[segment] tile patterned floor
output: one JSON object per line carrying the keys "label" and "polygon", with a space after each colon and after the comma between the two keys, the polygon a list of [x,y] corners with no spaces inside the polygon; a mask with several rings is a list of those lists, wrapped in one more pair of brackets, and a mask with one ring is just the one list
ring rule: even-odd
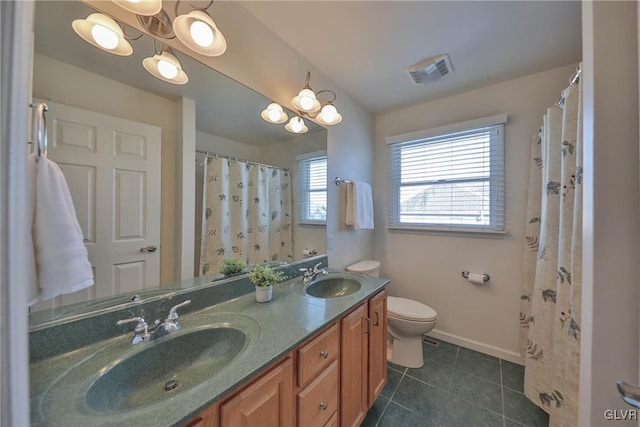
{"label": "tile patterned floor", "polygon": [[523,393],[524,368],[519,365],[441,341],[438,347],[423,343],[425,365],[418,369],[406,368],[389,363],[387,384],[362,424],[365,427],[402,427],[406,426],[445,427],[499,427],[548,427],[548,415],[527,399]]}

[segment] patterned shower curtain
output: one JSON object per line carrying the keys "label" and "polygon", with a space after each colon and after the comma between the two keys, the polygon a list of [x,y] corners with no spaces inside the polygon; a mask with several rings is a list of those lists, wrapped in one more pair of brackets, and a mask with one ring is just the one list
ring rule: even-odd
{"label": "patterned shower curtain", "polygon": [[203,209],[203,229],[200,265],[200,275],[218,273],[223,258],[236,258],[251,264],[278,260],[289,261],[293,260],[292,226],[292,196],[289,170],[270,166],[213,156],[207,156],[205,163]]}
{"label": "patterned shower curtain", "polygon": [[550,426],[576,426],[578,413],[579,363],[580,338],[582,261],[582,120],[581,86],[579,81],[563,91],[564,102],[547,109],[539,136],[532,142],[525,238],[523,291],[521,296],[520,331],[520,351],[525,360],[525,395],[550,415]]}

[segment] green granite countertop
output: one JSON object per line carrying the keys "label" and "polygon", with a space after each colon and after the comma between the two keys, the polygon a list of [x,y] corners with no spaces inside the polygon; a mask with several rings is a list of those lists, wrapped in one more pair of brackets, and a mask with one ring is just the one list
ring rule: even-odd
{"label": "green granite countertop", "polygon": [[[305,295],[300,277],[275,285],[273,292],[273,300],[268,303],[257,303],[253,292],[180,317],[182,329],[152,341],[135,345],[131,345],[132,334],[121,335],[31,364],[31,408],[32,426],[121,426],[125,425],[148,426],[179,426],[256,375],[327,325],[339,318],[389,283],[387,279],[361,276],[342,272],[331,272],[329,275],[364,278],[361,289],[352,294],[338,298],[321,299]],[[118,360],[144,350],[211,324],[229,325],[243,331],[247,337],[238,356],[197,385],[182,391],[178,389],[155,403],[133,409],[115,411],[91,409],[86,403],[85,392],[108,367]],[[144,370],[139,375],[146,375]]]}

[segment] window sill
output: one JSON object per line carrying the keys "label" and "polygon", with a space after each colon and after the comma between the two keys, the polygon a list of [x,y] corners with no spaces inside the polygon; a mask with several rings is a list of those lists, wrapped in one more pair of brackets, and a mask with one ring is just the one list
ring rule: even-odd
{"label": "window sill", "polygon": [[506,230],[478,230],[458,228],[425,227],[408,225],[388,225],[387,229],[392,232],[406,233],[427,234],[446,236],[471,237],[501,239],[505,237],[508,233]]}
{"label": "window sill", "polygon": [[304,226],[325,227],[326,227],[326,222],[298,222],[297,225]]}

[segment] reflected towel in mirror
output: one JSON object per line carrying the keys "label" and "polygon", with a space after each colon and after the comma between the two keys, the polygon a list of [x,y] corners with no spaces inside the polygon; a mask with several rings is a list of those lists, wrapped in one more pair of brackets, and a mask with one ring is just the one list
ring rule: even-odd
{"label": "reflected towel in mirror", "polygon": [[49,299],[59,295],[71,293],[93,285],[93,273],[83,241],[83,234],[77,218],[70,192],[62,171],[58,165],[43,156],[39,158],[35,153],[28,157],[29,186],[31,191],[30,209],[33,216],[32,231],[33,250],[30,255],[33,273],[30,278],[29,306],[40,300]]}

